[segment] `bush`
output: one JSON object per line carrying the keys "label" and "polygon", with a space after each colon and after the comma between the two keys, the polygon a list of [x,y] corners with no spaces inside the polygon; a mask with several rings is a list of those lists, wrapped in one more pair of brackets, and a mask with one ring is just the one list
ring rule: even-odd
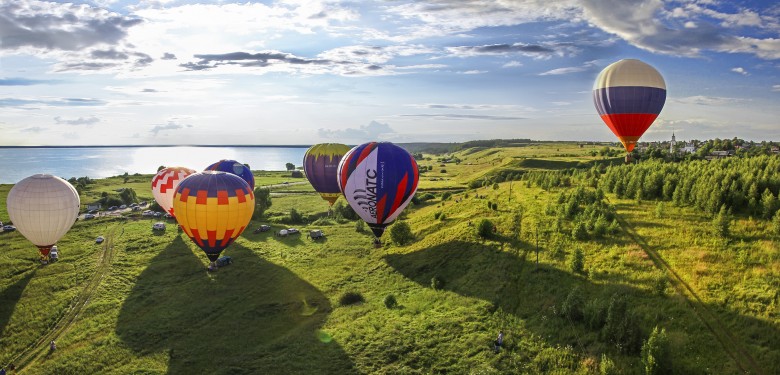
{"label": "bush", "polygon": [[660,273],[653,276],[653,290],[656,294],[660,296],[664,296],[668,285],[668,279],[665,274]]}
{"label": "bush", "polygon": [[671,372],[671,355],[669,341],[665,329],[660,329],[656,326],[648,339],[643,345],[641,351],[641,358],[645,368],[646,375],[667,374]]}
{"label": "bush", "polygon": [[366,228],[365,222],[362,220],[357,220],[355,223],[355,228],[356,232],[361,233],[365,232]]}
{"label": "bush", "polygon": [[446,220],[446,214],[442,213],[439,218],[442,221]]}
{"label": "bush", "polygon": [[600,330],[604,325],[606,320],[607,308],[604,300],[598,298],[594,298],[586,302],[583,309],[584,320],[587,327],[593,330]]}
{"label": "bush", "polygon": [[567,318],[573,321],[578,321],[582,320],[583,316],[583,312],[584,298],[582,294],[581,288],[579,286],[575,286],[570,292],[567,296],[563,303],[561,307],[561,313]]}
{"label": "bush", "polygon": [[578,248],[576,248],[570,262],[570,267],[573,272],[582,274],[584,271],[584,254],[582,250]]}
{"label": "bush", "polygon": [[477,233],[480,237],[485,238],[489,238],[492,234],[494,226],[492,222],[490,220],[486,219],[482,219],[477,226]]}
{"label": "bush", "polygon": [[442,214],[442,212],[440,211],[438,211],[434,213],[434,219],[437,219],[438,220]]}
{"label": "bush", "polygon": [[440,173],[447,173],[446,169],[442,169],[441,168]]}
{"label": "bush", "polygon": [[434,276],[431,280],[431,288],[435,290],[440,290],[444,287],[445,283],[443,279],[438,276]]}
{"label": "bush", "polygon": [[442,194],[441,200],[444,201],[450,199],[451,195],[452,195],[451,192],[446,192]]}
{"label": "bush", "polygon": [[388,294],[384,299],[384,305],[389,309],[395,308],[397,305],[397,301],[394,295],[390,294]]}
{"label": "bush", "polygon": [[492,187],[495,190],[499,189],[499,185],[498,183],[494,183]]}
{"label": "bush", "polygon": [[718,237],[725,238],[729,237],[730,227],[730,218],[727,211],[725,203],[724,205],[722,205],[718,214],[714,218],[712,222],[712,226],[713,234]]}
{"label": "bush", "polygon": [[394,224],[390,227],[390,232],[391,240],[395,243],[399,245],[404,245],[414,240],[414,237],[410,227],[405,221],[399,221]]}
{"label": "bush", "polygon": [[636,314],[628,309],[628,304],[624,296],[616,293],[611,298],[607,312],[606,318],[602,333],[604,339],[615,346],[619,351],[627,353],[636,353],[640,348],[642,344],[642,333],[639,324],[639,320]]}
{"label": "bush", "polygon": [[267,209],[272,206],[272,201],[271,199],[270,188],[258,187],[254,189],[255,201],[255,208],[253,214],[253,219],[257,219],[261,217]]}
{"label": "bush", "polygon": [[293,207],[290,211],[289,215],[289,219],[291,223],[302,223],[304,219],[302,214],[299,212],[294,208]]}
{"label": "bush", "polygon": [[354,304],[362,303],[365,301],[363,296],[359,293],[355,292],[346,292],[340,297],[339,302],[341,306],[353,305]]}
{"label": "bush", "polygon": [[589,239],[588,238],[588,234],[587,229],[583,222],[579,221],[574,225],[574,226],[572,230],[572,237],[575,239],[580,241]]}
{"label": "bush", "polygon": [[491,209],[495,211],[498,210],[498,204],[495,202],[491,204]]}
{"label": "bush", "polygon": [[772,224],[772,230],[774,234],[780,236],[780,211],[778,211],[775,215]]}
{"label": "bush", "polygon": [[619,374],[614,362],[604,354],[602,354],[601,360],[599,364],[599,375],[615,375]]}

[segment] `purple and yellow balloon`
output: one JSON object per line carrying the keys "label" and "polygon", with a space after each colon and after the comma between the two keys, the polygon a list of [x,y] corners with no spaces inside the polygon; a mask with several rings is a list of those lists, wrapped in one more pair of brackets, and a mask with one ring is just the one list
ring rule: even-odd
{"label": "purple and yellow balloon", "polygon": [[303,167],[305,175],[315,190],[325,200],[332,206],[341,194],[338,182],[338,167],[342,157],[351,149],[347,146],[342,144],[332,143],[324,143],[311,146],[306,152],[303,159]]}

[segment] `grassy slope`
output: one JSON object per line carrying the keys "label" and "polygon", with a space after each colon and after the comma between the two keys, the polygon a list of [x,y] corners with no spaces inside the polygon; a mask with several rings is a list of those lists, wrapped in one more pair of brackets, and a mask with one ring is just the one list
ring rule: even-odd
{"label": "grassy slope", "polygon": [[[587,276],[572,274],[567,265],[568,254],[555,258],[543,242],[539,268],[533,264],[533,229],[545,206],[558,194],[513,183],[512,203],[508,203],[509,183],[502,183],[498,190],[484,188],[454,195],[448,202],[435,201],[408,210],[407,219],[417,234],[417,241],[407,246],[371,247],[368,235],[355,232],[353,223],[318,226],[329,236],[317,244],[302,237],[274,238],[270,233],[254,234],[249,231],[225,252],[237,261],[214,275],[205,272],[206,259],[200,250],[171,228],[163,235],[151,235],[150,220],[81,222],[60,243],[64,260],[46,268],[35,265],[35,252],[18,233],[0,235],[0,361],[5,364],[43,333],[60,316],[94,269],[100,248],[93,244],[94,237],[119,224],[112,269],[80,316],[58,340],[59,351],[28,366],[29,373],[267,373],[302,373],[557,372],[591,372],[603,352],[615,360],[625,373],[638,373],[642,367],[636,355],[623,355],[599,340],[597,332],[555,315],[572,286],[579,285],[588,298],[608,299],[615,290],[629,295],[646,331],[656,324],[667,328],[672,339],[676,373],[735,373],[738,369],[685,301],[669,288],[663,297],[652,292],[653,279],[660,273],[639,247],[623,235],[576,244],[585,251]],[[761,234],[765,231],[741,219],[735,226],[741,246],[751,249],[751,260],[735,265],[734,254],[701,239],[706,221],[687,209],[667,209],[665,218],[653,218],[654,204],[613,201],[627,221],[681,273],[708,305],[743,340],[766,374],[778,370],[778,327],[775,283],[778,275],[777,242]],[[582,150],[570,145],[547,145],[458,153],[463,163],[446,165],[449,180],[430,188],[462,186],[472,179],[523,158],[569,162],[594,159],[589,156],[569,156]],[[281,218],[292,206],[309,215],[325,212],[328,205],[309,189],[291,185],[275,196],[269,214]],[[498,238],[480,241],[472,225],[485,216],[498,223]],[[518,204],[526,208],[521,241],[511,241],[511,208]],[[361,292],[367,301],[360,305],[339,307],[339,296],[348,291]],[[507,332],[506,349],[496,356],[488,348],[499,328]],[[384,296],[393,293],[401,307],[387,310],[382,303]],[[430,279],[436,275],[445,281],[444,290],[432,290]],[[436,156],[432,156],[433,171],[423,176],[440,175]],[[499,212],[487,209],[487,201],[499,202]],[[0,199],[4,205],[8,186],[0,186]],[[446,220],[434,220],[434,212],[444,212]]]}

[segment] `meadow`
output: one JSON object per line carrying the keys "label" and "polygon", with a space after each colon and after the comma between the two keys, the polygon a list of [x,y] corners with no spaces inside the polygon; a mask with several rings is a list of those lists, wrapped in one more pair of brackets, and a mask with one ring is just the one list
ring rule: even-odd
{"label": "meadow", "polygon": [[[205,255],[170,222],[165,233],[152,233],[153,220],[134,214],[78,222],[60,242],[61,261],[43,267],[37,263],[37,251],[18,232],[0,234],[0,367],[12,363],[28,374],[142,373],[287,374],[391,373],[396,374],[462,373],[645,374],[640,348],[656,326],[667,332],[669,374],[774,374],[780,371],[780,241],[767,220],[739,214],[731,218],[729,239],[711,234],[712,215],[690,206],[621,197],[608,193],[600,198],[588,172],[623,160],[594,155],[603,145],[547,143],[489,148],[472,148],[445,154],[423,154],[418,198],[400,218],[411,227],[414,238],[406,244],[394,243],[386,232],[382,248],[373,247],[370,232],[335,212],[328,216],[328,206],[304,180],[289,178],[289,172],[255,172],[257,186],[272,185],[272,206],[225,252],[235,263],[209,274]],[[122,187],[132,187],[140,200],[151,200],[148,175],[98,179],[81,193],[83,204]],[[578,234],[579,220],[586,214],[604,218],[604,229]],[[272,232],[252,233],[260,224],[271,224],[274,230],[297,226],[303,235],[276,238]],[[11,185],[0,185],[0,221],[6,219],[5,198]],[[309,229],[322,229],[327,238],[315,242],[305,237]],[[491,345],[501,329],[505,334],[505,346],[495,353]],[[479,235],[479,226],[486,218],[496,227],[493,233]],[[303,223],[289,220],[292,208],[304,215]],[[561,182],[549,187],[539,176],[553,176]],[[363,302],[347,303],[347,294],[360,294]],[[56,338],[58,349],[49,354],[47,342]],[[104,244],[94,244],[97,235],[107,236]]]}

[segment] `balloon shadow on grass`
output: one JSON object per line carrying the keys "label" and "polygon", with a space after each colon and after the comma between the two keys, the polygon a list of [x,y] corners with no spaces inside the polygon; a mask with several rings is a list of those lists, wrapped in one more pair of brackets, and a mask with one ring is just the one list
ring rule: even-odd
{"label": "balloon shadow on grass", "polygon": [[14,283],[10,285],[0,293],[0,335],[4,332],[5,328],[12,316],[16,306],[24,290],[36,272],[34,270],[27,273]]}
{"label": "balloon shadow on grass", "polygon": [[304,373],[357,373],[354,365],[342,348],[320,329],[332,307],[326,297],[314,287],[288,270],[258,257],[245,247],[233,243],[227,251],[235,263],[212,273],[206,271],[205,260],[194,254],[181,238],[177,238],[155,257],[140,275],[121,309],[116,330],[119,337],[140,356],[168,352],[168,374],[207,373],[211,374]]}
{"label": "balloon shadow on grass", "polygon": [[[677,337],[684,336],[687,331],[708,332],[698,336],[698,340],[710,340],[691,344],[700,344],[712,351],[722,350],[706,327],[694,314],[694,309],[687,305],[678,303],[669,296],[661,297],[649,290],[626,285],[630,281],[611,274],[606,279],[600,275],[589,278],[543,264],[535,265],[533,251],[528,252],[528,261],[512,252],[502,251],[496,245],[455,240],[411,253],[385,255],[385,261],[404,276],[427,288],[431,288],[435,278],[439,280],[438,288],[487,301],[489,307],[524,319],[526,328],[552,345],[569,346],[593,353],[612,353],[615,348],[599,338],[598,329],[589,329],[584,322],[572,322],[560,315],[561,307],[567,296],[575,286],[581,287],[586,301],[598,299],[606,305],[613,294],[628,295],[642,323],[643,338],[647,337],[654,326],[669,327]],[[758,362],[758,373],[774,373],[780,369],[780,330],[767,322],[732,311],[728,311],[717,305],[707,304],[707,310],[718,311],[721,321],[734,333],[740,333],[738,339]],[[707,364],[693,365],[690,354],[685,361],[679,361],[675,370],[680,373],[702,373]],[[680,314],[689,314],[688,326],[671,325],[671,320]],[[722,351],[724,372],[734,372],[735,363]],[[753,370],[743,360],[745,370]],[[594,278],[603,282],[593,282]]]}

